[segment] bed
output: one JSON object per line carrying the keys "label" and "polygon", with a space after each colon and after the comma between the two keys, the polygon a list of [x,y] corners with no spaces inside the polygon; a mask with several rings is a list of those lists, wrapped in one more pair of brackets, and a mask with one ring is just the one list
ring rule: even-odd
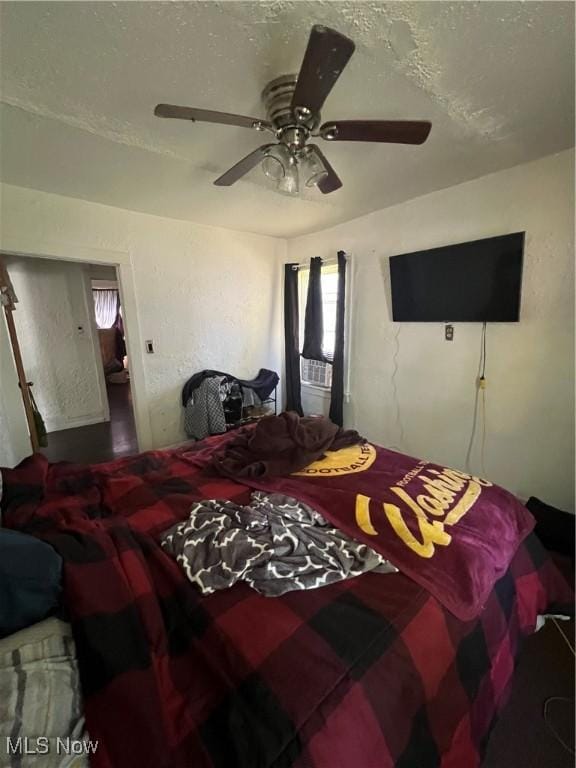
{"label": "bed", "polygon": [[52,544],[63,558],[65,603],[76,646],[87,728],[98,747],[90,762],[97,768],[405,768],[473,768],[480,765],[490,733],[509,694],[516,658],[524,636],[534,631],[539,614],[570,612],[573,594],[533,534],[527,535],[490,593],[479,616],[460,620],[426,589],[402,573],[365,575],[318,589],[266,598],[243,584],[202,597],[158,543],[162,532],[187,516],[193,501],[220,498],[246,502],[251,490],[233,479],[211,476],[200,468],[197,454],[211,449],[209,440],[195,446],[145,454],[95,466],[50,465],[39,454],[4,472],[4,525],[29,532]]}

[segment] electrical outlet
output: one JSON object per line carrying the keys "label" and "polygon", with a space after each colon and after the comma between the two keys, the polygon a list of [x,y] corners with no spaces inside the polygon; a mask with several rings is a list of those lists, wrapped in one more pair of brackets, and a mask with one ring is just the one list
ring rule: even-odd
{"label": "electrical outlet", "polygon": [[446,325],[445,326],[445,340],[450,341],[452,341],[454,336],[454,330],[453,325],[449,324],[448,324]]}
{"label": "electrical outlet", "polygon": [[153,342],[152,340],[146,340],[145,344],[147,353],[151,354],[154,353],[154,349]]}

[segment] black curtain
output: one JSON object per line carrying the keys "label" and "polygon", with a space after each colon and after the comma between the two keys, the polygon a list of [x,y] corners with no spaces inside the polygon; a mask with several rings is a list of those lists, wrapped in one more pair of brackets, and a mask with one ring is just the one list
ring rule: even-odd
{"label": "black curtain", "polygon": [[322,351],[323,335],[323,315],[321,278],[322,260],[319,256],[310,259],[309,279],[305,315],[304,338],[302,353],[303,357],[310,360],[327,361]]}
{"label": "black curtain", "polygon": [[338,286],[336,316],[335,343],[331,390],[331,400],[329,414],[330,420],[339,426],[343,426],[344,375],[344,343],[345,309],[346,271],[346,257],[344,251],[338,251]]}
{"label": "black curtain", "polygon": [[296,411],[299,415],[303,415],[301,400],[300,364],[299,345],[299,314],[298,291],[298,269],[296,264],[285,264],[284,287],[284,308],[285,342],[286,395],[286,410]]}

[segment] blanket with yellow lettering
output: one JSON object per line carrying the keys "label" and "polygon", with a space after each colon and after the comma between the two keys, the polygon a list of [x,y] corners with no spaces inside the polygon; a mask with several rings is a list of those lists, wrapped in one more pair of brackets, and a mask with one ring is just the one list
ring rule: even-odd
{"label": "blanket with yellow lettering", "polygon": [[534,527],[534,520],[529,512],[511,493],[484,479],[365,443],[332,452],[300,471],[288,476],[269,478],[240,478],[240,482],[257,489],[282,493],[305,501],[350,536],[367,544],[426,589],[457,617],[466,620],[476,617],[481,611],[495,583],[507,569],[520,543]]}

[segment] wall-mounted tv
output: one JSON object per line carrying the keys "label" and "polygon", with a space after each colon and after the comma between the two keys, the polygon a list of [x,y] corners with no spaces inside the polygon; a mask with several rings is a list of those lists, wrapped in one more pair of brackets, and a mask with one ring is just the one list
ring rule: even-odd
{"label": "wall-mounted tv", "polygon": [[393,321],[430,322],[513,322],[519,321],[524,242],[524,232],[511,234],[390,257],[390,267]]}

